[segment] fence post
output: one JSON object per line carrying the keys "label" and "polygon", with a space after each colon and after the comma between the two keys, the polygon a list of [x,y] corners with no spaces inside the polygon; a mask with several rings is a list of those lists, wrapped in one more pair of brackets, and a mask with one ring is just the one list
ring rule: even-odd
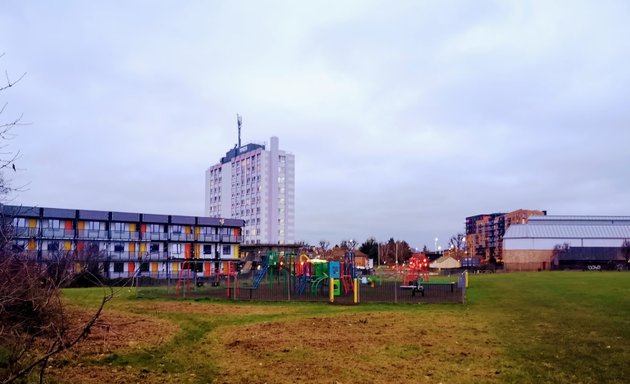
{"label": "fence post", "polygon": [[287,301],[291,301],[291,286],[290,282],[291,278],[289,270],[285,270],[285,279],[287,290]]}
{"label": "fence post", "polygon": [[331,276],[331,278],[329,278],[329,302],[332,303],[334,302],[334,280]]}
{"label": "fence post", "polygon": [[234,287],[233,300],[235,300],[237,299],[238,283],[238,278],[235,266],[234,264]]}
{"label": "fence post", "polygon": [[464,272],[463,272],[459,279],[462,291],[462,304],[466,304],[466,292],[468,285],[468,272],[466,271]]}
{"label": "fence post", "polygon": [[354,301],[353,299],[354,304],[356,304],[358,303],[359,295],[359,291],[358,278],[354,278],[353,297]]}

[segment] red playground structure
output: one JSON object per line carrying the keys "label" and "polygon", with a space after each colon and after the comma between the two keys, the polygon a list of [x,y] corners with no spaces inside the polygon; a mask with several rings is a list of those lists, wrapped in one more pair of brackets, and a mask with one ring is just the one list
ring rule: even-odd
{"label": "red playground structure", "polygon": [[402,285],[414,285],[420,282],[429,282],[429,259],[423,254],[418,254],[413,256],[408,260],[409,264],[407,268],[403,270],[403,276]]}

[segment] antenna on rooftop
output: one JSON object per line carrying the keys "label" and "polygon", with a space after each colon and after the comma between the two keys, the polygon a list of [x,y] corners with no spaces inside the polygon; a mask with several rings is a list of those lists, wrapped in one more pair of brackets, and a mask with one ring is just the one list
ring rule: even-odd
{"label": "antenna on rooftop", "polygon": [[238,148],[242,147],[241,146],[241,132],[242,120],[242,116],[238,114],[237,115],[238,135]]}

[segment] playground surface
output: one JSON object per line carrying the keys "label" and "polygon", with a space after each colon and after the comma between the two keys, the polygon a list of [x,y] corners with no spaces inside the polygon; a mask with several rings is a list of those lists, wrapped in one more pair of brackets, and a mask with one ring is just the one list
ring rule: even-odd
{"label": "playground surface", "polygon": [[[358,306],[337,306],[320,303],[268,303],[233,301],[149,299],[137,298],[133,290],[122,290],[107,309],[102,327],[77,349],[51,362],[51,377],[62,382],[102,383],[134,382],[153,383],[276,383],[295,382],[390,383],[394,382],[493,383],[513,382],[526,383],[554,382],[559,383],[627,383],[630,372],[630,273],[608,272],[545,272],[481,275],[471,276],[467,305],[403,305],[365,304]],[[73,313],[83,313],[97,302],[100,293],[95,290],[76,289],[65,292]]]}
{"label": "playground surface", "polygon": [[382,266],[375,269],[361,270],[355,268],[354,252],[346,251],[342,260],[323,260],[293,253],[274,252],[248,257],[243,260],[210,263],[214,266],[202,275],[183,267],[174,282],[170,279],[139,278],[135,280],[135,287],[143,286],[141,297],[206,298],[258,301],[301,301],[332,302],[340,304],[377,303],[465,303],[467,273],[460,271],[433,279],[430,275],[426,257],[412,257],[408,264],[399,266]]}

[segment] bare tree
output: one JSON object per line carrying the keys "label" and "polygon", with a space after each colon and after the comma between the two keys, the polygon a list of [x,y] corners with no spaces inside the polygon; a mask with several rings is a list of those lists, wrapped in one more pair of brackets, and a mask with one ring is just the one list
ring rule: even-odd
{"label": "bare tree", "polygon": [[[6,151],[6,141],[12,137],[11,130],[21,123],[22,116],[4,122],[0,121],[0,383],[27,382],[31,374],[36,373],[39,377],[39,383],[43,382],[48,361],[52,356],[70,348],[88,336],[92,328],[99,319],[105,305],[114,296],[111,288],[106,287],[99,307],[87,322],[74,330],[69,326],[68,317],[61,295],[61,289],[75,278],[75,269],[77,262],[81,262],[73,251],[61,251],[44,261],[32,259],[14,240],[15,231],[12,215],[4,216],[2,204],[13,190],[3,173],[7,170],[17,172],[15,163],[19,156],[19,152]],[[0,85],[0,92],[8,90],[25,77],[25,73],[13,81],[5,71],[6,84]],[[0,109],[0,118],[6,110],[7,102]]]}
{"label": "bare tree", "polygon": [[466,244],[465,243],[465,234],[459,233],[451,237],[449,241],[449,248],[453,254],[456,259],[460,259],[464,253]]}
{"label": "bare tree", "polygon": [[458,233],[458,234],[451,237],[449,241],[449,248],[453,247],[454,248],[458,250],[464,250],[465,246],[465,235],[461,233]]}
{"label": "bare tree", "polygon": [[317,252],[321,253],[321,256],[324,257],[327,255],[330,245],[331,244],[327,241],[322,239],[322,240],[319,241],[319,251]]}
{"label": "bare tree", "polygon": [[104,293],[100,306],[87,323],[77,328],[71,328],[68,322],[68,315],[61,297],[61,289],[75,278],[74,268],[78,261],[72,252],[60,252],[45,262],[25,259],[20,253],[4,248],[0,254],[0,325],[0,342],[7,357],[6,368],[0,369],[4,379],[2,383],[10,383],[27,376],[36,371],[42,383],[50,357],[70,348],[88,336],[91,329],[98,320],[106,303],[114,297],[111,288],[103,286],[110,291]]}
{"label": "bare tree", "polygon": [[[20,124],[23,116],[21,113],[17,118],[10,118],[6,121],[0,121],[0,140],[3,142],[0,145],[0,171],[10,168],[16,171],[15,161],[19,158],[20,152],[7,151],[7,141],[13,138],[12,129]],[[5,82],[0,87],[0,93],[14,86],[18,83],[25,77],[26,73],[24,73],[19,76],[15,80],[11,80],[9,73],[5,70]],[[3,174],[0,174],[0,193],[4,196],[11,192],[11,188],[6,181]],[[8,105],[8,102],[0,102],[0,118],[4,114]],[[4,53],[0,54],[0,58],[4,57]]]}

